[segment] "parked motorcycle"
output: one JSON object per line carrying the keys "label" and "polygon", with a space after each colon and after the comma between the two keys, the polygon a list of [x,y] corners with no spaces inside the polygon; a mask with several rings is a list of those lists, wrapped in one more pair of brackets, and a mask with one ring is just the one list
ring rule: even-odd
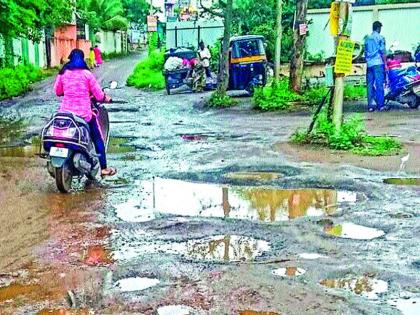
{"label": "parked motorcycle", "polygon": [[385,101],[396,101],[402,104],[407,104],[409,107],[414,109],[420,107],[420,74],[417,70],[415,66],[411,66],[406,68],[402,68],[400,61],[390,58],[387,63],[389,68],[388,73],[388,87],[385,94]]}
{"label": "parked motorcycle", "polygon": [[[85,120],[71,113],[56,113],[43,129],[41,133],[41,141],[40,156],[47,160],[47,169],[50,175],[55,179],[58,190],[63,193],[68,193],[72,188],[73,178],[81,178],[85,176],[91,180],[95,179],[100,170],[99,159],[89,132],[89,126]],[[104,105],[92,99],[92,109],[97,117],[106,148],[107,148],[109,139],[109,122],[108,111]],[[119,83],[112,81],[109,87],[111,89],[116,89]],[[114,103],[122,103],[120,102],[111,101]]]}

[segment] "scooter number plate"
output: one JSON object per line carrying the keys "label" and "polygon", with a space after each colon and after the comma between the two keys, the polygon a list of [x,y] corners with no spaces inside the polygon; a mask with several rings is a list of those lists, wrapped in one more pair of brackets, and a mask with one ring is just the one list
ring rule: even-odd
{"label": "scooter number plate", "polygon": [[70,151],[66,148],[62,148],[52,147],[50,150],[50,156],[57,157],[66,158],[68,155],[68,151]]}

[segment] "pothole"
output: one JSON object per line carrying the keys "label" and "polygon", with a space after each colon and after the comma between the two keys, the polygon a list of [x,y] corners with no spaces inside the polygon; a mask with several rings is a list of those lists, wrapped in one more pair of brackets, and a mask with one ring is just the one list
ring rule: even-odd
{"label": "pothole", "polygon": [[297,277],[302,275],[306,273],[306,270],[302,268],[294,267],[284,267],[273,270],[272,272],[274,275],[282,277]]}
{"label": "pothole", "polygon": [[166,305],[168,306],[163,306],[158,308],[157,310],[157,314],[160,315],[195,315],[199,313],[196,310],[191,307],[184,305]]}
{"label": "pothole", "polygon": [[147,278],[135,277],[133,278],[128,278],[122,279],[117,281],[115,285],[121,292],[127,292],[142,291],[158,285],[161,282],[157,279],[153,278]]}
{"label": "pothole", "polygon": [[388,304],[396,308],[404,315],[416,315],[420,314],[420,297],[409,297],[407,298],[401,298],[394,300],[390,300],[389,299]]}
{"label": "pothole", "polygon": [[367,227],[351,223],[341,223],[343,224],[329,225],[324,226],[324,232],[329,235],[342,238],[360,240],[369,240],[381,237],[381,236],[385,235],[385,232],[381,230]]}
{"label": "pothole", "polygon": [[405,185],[420,186],[420,178],[387,178],[383,180],[384,183],[394,185]]}
{"label": "pothole", "polygon": [[240,310],[239,313],[239,315],[280,315],[280,314],[275,312],[269,311],[263,311],[245,310]]}
{"label": "pothole", "polygon": [[163,242],[147,243],[135,245],[128,244],[119,248],[115,252],[113,257],[118,260],[128,260],[146,254],[168,254],[179,255],[184,258],[196,261],[217,262],[227,262],[250,261],[262,255],[266,252],[270,250],[270,246],[268,242],[244,236],[234,235],[219,235],[201,239],[195,239],[184,242]]}
{"label": "pothole", "polygon": [[224,177],[231,179],[238,180],[242,180],[261,181],[268,181],[275,180],[281,177],[283,175],[282,174],[274,172],[232,172],[224,175]]}
{"label": "pothole", "polygon": [[128,222],[146,222],[155,219],[155,213],[151,210],[146,208],[141,208],[138,204],[134,199],[131,199],[126,202],[115,206],[116,212],[116,216],[122,220]]}
{"label": "pothole", "polygon": [[127,221],[136,220],[148,219],[147,215],[153,216],[147,211],[180,216],[196,216],[251,220],[265,222],[285,221],[307,216],[311,217],[336,215],[342,205],[355,203],[358,195],[354,192],[340,191],[329,189],[281,189],[258,187],[234,186],[230,187],[213,184],[196,183],[169,179],[156,178],[151,181],[139,181],[140,192],[138,198],[133,198],[125,205],[117,205],[118,210]]}
{"label": "pothole", "polygon": [[181,139],[185,141],[202,141],[207,140],[208,136],[200,134],[183,134],[185,135],[181,135]]}
{"label": "pothole", "polygon": [[357,277],[359,278],[354,277],[335,279],[325,279],[320,281],[320,284],[328,288],[337,289],[343,289],[370,299],[374,300],[378,299],[379,295],[384,293],[388,291],[388,284],[386,281],[380,280],[367,276]]}

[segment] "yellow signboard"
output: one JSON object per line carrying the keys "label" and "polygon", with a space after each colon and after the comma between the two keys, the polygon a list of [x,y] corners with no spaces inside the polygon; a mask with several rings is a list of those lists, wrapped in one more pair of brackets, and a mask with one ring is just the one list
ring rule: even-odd
{"label": "yellow signboard", "polygon": [[329,21],[330,25],[330,32],[332,36],[336,36],[338,35],[339,27],[339,17],[340,3],[338,2],[332,2],[330,12],[330,17]]}
{"label": "yellow signboard", "polygon": [[348,40],[343,40],[343,39],[339,41],[337,48],[337,52],[335,66],[335,73],[346,74],[350,74],[352,71],[352,64],[353,54],[355,43],[354,41]]}

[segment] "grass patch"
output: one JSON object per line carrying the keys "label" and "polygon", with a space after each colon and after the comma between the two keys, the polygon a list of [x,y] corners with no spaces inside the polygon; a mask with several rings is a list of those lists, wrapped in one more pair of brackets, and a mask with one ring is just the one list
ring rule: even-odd
{"label": "grass patch", "polygon": [[360,85],[346,85],[344,91],[344,100],[349,101],[353,100],[357,100],[366,99],[367,95],[367,90],[366,86]]}
{"label": "grass patch", "polygon": [[213,107],[220,108],[224,108],[234,106],[238,104],[238,101],[229,96],[225,93],[220,93],[216,90],[211,96],[209,100],[208,101],[208,106]]}
{"label": "grass patch", "polygon": [[148,88],[154,90],[160,90],[165,88],[165,80],[163,75],[164,59],[164,53],[158,50],[155,50],[145,59],[139,62],[132,73],[127,80],[127,85],[132,86],[139,88]]}
{"label": "grass patch", "polygon": [[40,68],[37,68],[32,65],[19,65],[15,67],[8,67],[0,69],[0,100],[3,100],[12,97],[18,96],[29,90],[30,84],[41,80],[45,77],[44,76]]}
{"label": "grass patch", "polygon": [[328,118],[325,109],[319,115],[313,131],[308,134],[306,130],[297,130],[292,136],[291,140],[293,143],[317,145],[336,150],[350,151],[358,155],[371,156],[376,156],[393,155],[401,153],[403,147],[401,143],[390,137],[382,136],[371,136],[366,133],[364,121],[360,115],[353,115],[343,122],[341,129],[337,131],[333,123]]}
{"label": "grass patch", "polygon": [[107,153],[114,154],[123,154],[130,153],[135,151],[135,147],[128,144],[129,143],[131,139],[129,138],[115,137],[111,137],[108,146]]}
{"label": "grass patch", "polygon": [[288,78],[284,78],[277,82],[274,81],[270,86],[256,88],[253,98],[253,101],[255,108],[266,111],[287,110],[291,110],[296,103],[303,105],[313,106],[314,105],[319,104],[327,92],[327,88],[323,86],[318,86],[305,90],[303,94],[299,94],[293,91],[289,90]]}

